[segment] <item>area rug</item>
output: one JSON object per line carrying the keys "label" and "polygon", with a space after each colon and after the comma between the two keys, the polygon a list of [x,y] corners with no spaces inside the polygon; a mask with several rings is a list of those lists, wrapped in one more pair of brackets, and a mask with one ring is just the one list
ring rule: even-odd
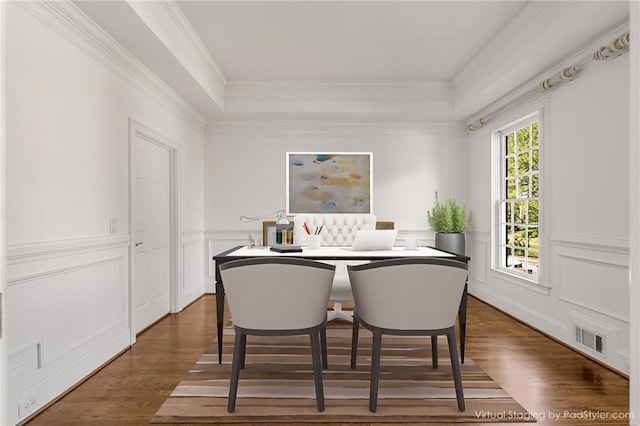
{"label": "area rug", "polygon": [[226,411],[234,332],[227,328],[224,332],[223,365],[218,364],[217,343],[210,346],[174,390],[152,419],[150,423],[301,423],[310,422],[333,423],[448,423],[535,422],[534,418],[469,358],[461,365],[466,411],[458,412],[446,340],[439,341],[439,368],[432,369],[430,341],[426,338],[383,336],[383,342],[378,407],[376,414],[368,412],[370,350],[371,336],[367,330],[361,329],[359,342],[358,365],[356,370],[349,369],[351,329],[343,326],[327,328],[329,368],[323,371],[326,410],[322,413],[316,410],[315,395],[308,336],[280,337],[248,337],[245,369],[241,371],[235,413]]}

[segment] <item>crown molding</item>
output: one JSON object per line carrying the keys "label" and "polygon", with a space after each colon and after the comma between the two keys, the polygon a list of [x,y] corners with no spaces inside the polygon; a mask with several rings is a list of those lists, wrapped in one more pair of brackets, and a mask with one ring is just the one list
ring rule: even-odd
{"label": "crown molding", "polygon": [[161,3],[167,13],[172,19],[176,26],[179,28],[191,45],[194,51],[198,53],[202,60],[206,62],[213,70],[215,78],[219,81],[219,84],[223,87],[227,84],[227,77],[219,66],[210,52],[199,37],[175,0],[166,0]]}
{"label": "crown molding", "polygon": [[[285,82],[230,81],[225,88],[225,112],[219,116],[221,120],[234,119],[251,120],[274,116],[277,119],[289,113],[288,119],[296,121],[300,119],[325,120],[329,117],[338,121],[390,121],[419,122],[423,121],[444,122],[453,121],[450,84],[442,82],[389,82],[385,81],[337,82],[325,81]],[[263,117],[255,116],[263,113]]]}
{"label": "crown molding", "polygon": [[318,120],[300,121],[219,120],[211,122],[206,126],[205,135],[220,135],[224,134],[239,135],[256,135],[260,136],[271,135],[351,135],[358,134],[371,136],[376,135],[453,135],[464,136],[468,134],[465,123],[456,121],[446,122],[399,122],[363,121],[359,122],[337,121],[322,121]]}
{"label": "crown molding", "polygon": [[[615,26],[609,30],[603,35],[567,58],[538,74],[520,85],[516,88],[497,100],[482,108],[481,110],[466,118],[467,123],[472,123],[493,111],[503,108],[511,102],[522,96],[557,72],[574,66],[580,63],[584,64],[579,69],[578,77],[581,78],[604,66],[606,66],[619,58],[619,55],[606,60],[586,60],[590,58],[604,46],[608,46],[613,39],[630,30],[628,21]],[[526,99],[528,100],[522,104],[531,105],[549,96],[549,91],[540,91],[536,96]],[[561,90],[564,88],[560,86],[557,90]],[[501,115],[508,112],[504,111]]]}
{"label": "crown molding", "polygon": [[148,94],[160,104],[179,117],[188,124],[196,129],[200,130],[206,125],[206,119],[175,92],[118,43],[107,33],[90,19],[70,1],[49,0],[35,1],[22,0],[14,2],[24,10],[39,20],[45,25],[63,36],[83,51],[126,81]]}
{"label": "crown molding", "polygon": [[[624,7],[619,1],[616,7],[606,5],[607,2],[562,2],[548,0],[530,2],[485,48],[481,50],[461,72],[453,80],[452,104],[454,112],[459,118],[473,114],[479,110],[518,89],[524,81],[529,81],[565,58],[608,31],[611,25],[607,27],[606,22],[616,22],[613,18],[619,19],[614,26],[625,20]],[[566,31],[573,27],[575,31]]]}
{"label": "crown molding", "polygon": [[474,57],[453,79],[453,86],[458,87],[464,85],[466,81],[473,79],[475,74],[488,65],[493,69],[496,60],[505,45],[513,43],[520,37],[527,37],[526,30],[549,5],[550,1],[532,1],[495,37],[480,51]]}
{"label": "crown molding", "polygon": [[205,93],[213,100],[221,111],[224,107],[224,90],[226,82],[226,77],[212,56],[208,51],[179,7],[174,1],[127,1],[130,7],[154,34],[157,38],[187,71]]}
{"label": "crown molding", "polygon": [[417,101],[451,101],[452,85],[446,82],[422,81],[403,82],[385,81],[310,81],[306,82],[294,81],[265,82],[257,81],[228,81],[225,90],[225,98],[228,102],[252,100],[256,101],[273,99],[284,100],[354,100]]}

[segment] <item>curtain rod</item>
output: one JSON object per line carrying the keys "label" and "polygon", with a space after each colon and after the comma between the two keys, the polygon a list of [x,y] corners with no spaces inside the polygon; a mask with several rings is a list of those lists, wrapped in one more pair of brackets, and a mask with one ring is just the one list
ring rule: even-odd
{"label": "curtain rod", "polygon": [[522,102],[541,94],[561,86],[577,78],[581,69],[589,63],[593,61],[602,61],[617,57],[628,52],[630,43],[630,32],[627,32],[614,40],[609,45],[600,47],[597,51],[587,57],[577,64],[565,68],[552,76],[542,81],[535,87],[502,106],[488,113],[467,126],[467,130],[477,130],[481,128],[488,122],[503,112]]}

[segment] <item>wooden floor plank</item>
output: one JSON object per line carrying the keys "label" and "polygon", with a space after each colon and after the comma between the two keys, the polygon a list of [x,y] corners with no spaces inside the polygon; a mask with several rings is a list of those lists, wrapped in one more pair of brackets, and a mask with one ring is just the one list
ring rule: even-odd
{"label": "wooden floor plank", "polygon": [[[537,424],[591,425],[598,422],[594,419],[585,417],[599,415],[609,418],[600,420],[602,424],[613,425],[629,424],[627,419],[614,420],[612,416],[623,417],[629,410],[627,379],[520,323],[470,296],[469,300],[466,354],[525,408],[530,412],[540,417]],[[178,314],[169,316],[139,337],[137,343],[130,349],[29,422],[29,426],[48,425],[146,425],[179,382],[215,339],[215,296],[206,295]],[[496,411],[486,415],[500,415],[499,406]],[[344,423],[331,423],[326,426],[339,426]],[[359,423],[367,426],[375,423]]]}

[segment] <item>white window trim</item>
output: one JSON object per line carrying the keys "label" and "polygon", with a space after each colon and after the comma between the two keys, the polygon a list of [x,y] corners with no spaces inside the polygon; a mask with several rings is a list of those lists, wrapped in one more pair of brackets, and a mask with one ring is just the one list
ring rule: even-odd
{"label": "white window trim", "polygon": [[[548,262],[548,248],[545,223],[546,223],[547,210],[546,206],[545,165],[548,164],[545,147],[549,142],[545,121],[546,98],[540,102],[524,106],[495,124],[491,132],[492,178],[491,211],[492,228],[491,233],[491,273],[498,278],[510,283],[545,294],[549,294],[548,276],[551,268]],[[524,274],[516,273],[500,266],[500,217],[499,202],[501,198],[501,185],[504,178],[502,174],[502,151],[501,147],[503,134],[509,131],[529,124],[537,119],[539,123],[539,134],[540,138],[539,151],[539,170],[538,175],[540,192],[538,197],[539,205],[539,262],[541,266],[537,279],[530,278]]]}

